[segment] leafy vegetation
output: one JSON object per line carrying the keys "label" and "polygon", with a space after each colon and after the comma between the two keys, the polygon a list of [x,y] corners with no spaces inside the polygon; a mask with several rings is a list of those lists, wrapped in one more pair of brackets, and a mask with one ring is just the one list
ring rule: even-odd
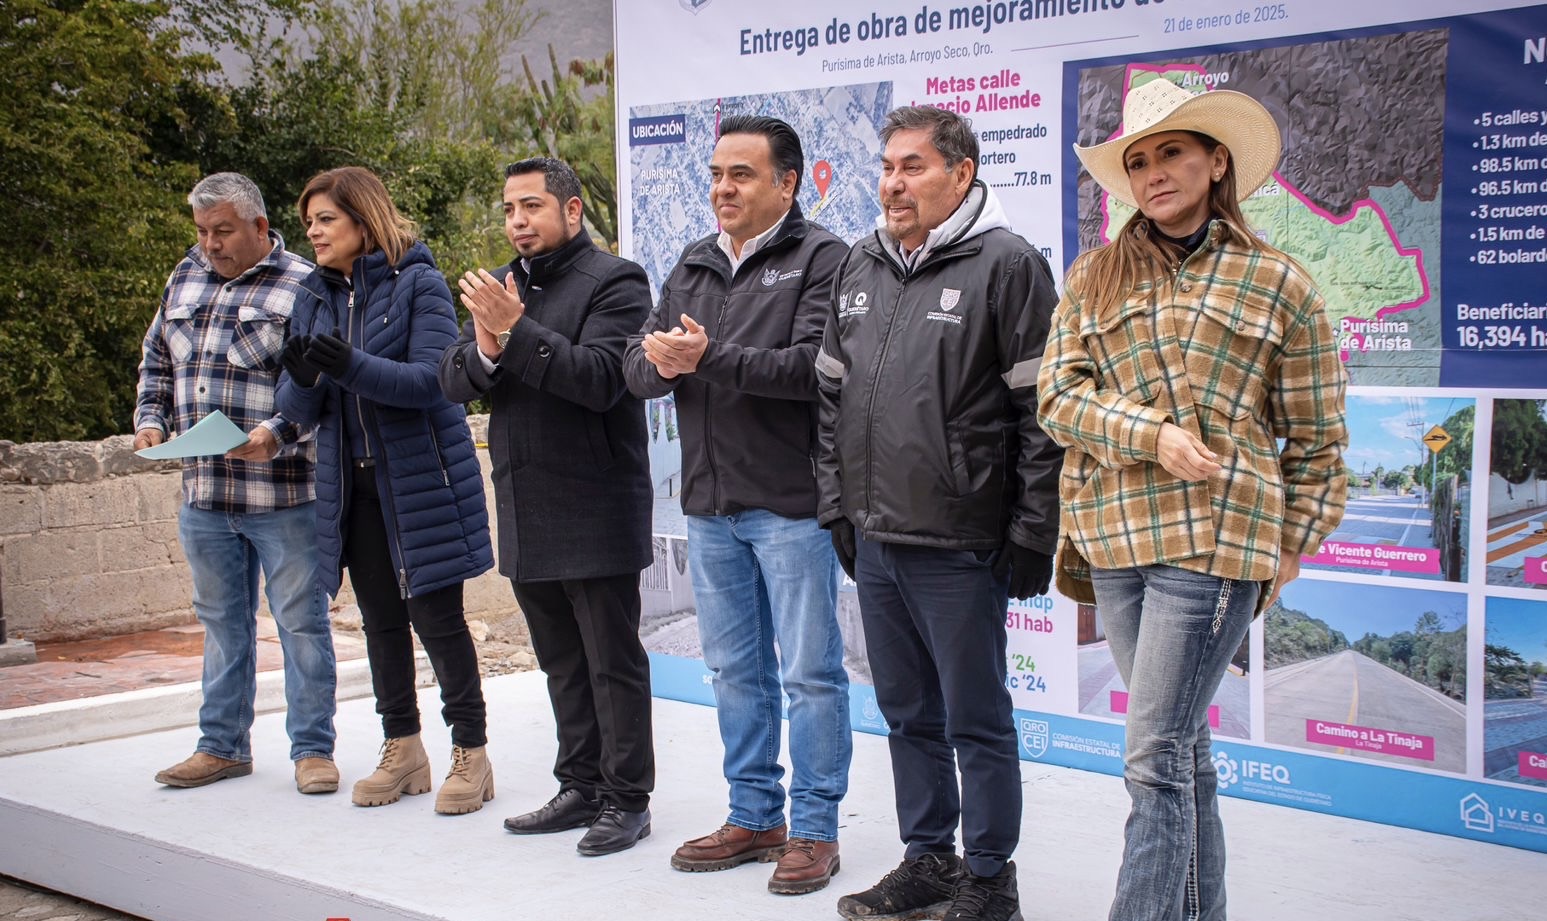
{"label": "leafy vegetation", "polygon": [[1465,700],[1466,646],[1465,625],[1447,630],[1440,616],[1432,611],[1421,614],[1411,628],[1384,637],[1368,631],[1353,643],[1340,631],[1300,610],[1286,608],[1280,598],[1265,614],[1265,667],[1272,669],[1349,650],[1360,653],[1401,674],[1457,700]]}
{"label": "leafy vegetation", "polygon": [[[378,172],[448,274],[509,261],[498,205],[504,162],[541,153],[568,159],[582,178],[592,233],[616,243],[611,59],[561,64],[551,48],[544,79],[506,64],[501,49],[535,21],[524,0],[484,0],[467,16],[426,0],[346,2],[342,0],[239,0],[218,4],[148,0],[10,0],[0,5],[0,53],[8,64],[7,102],[0,112],[0,364],[0,438],[21,441],[96,438],[129,430],[140,342],[170,270],[194,237],[185,195],[201,175],[228,169],[249,174],[265,193],[272,222],[293,250],[309,254],[293,205],[308,178],[324,168],[358,164]],[[211,50],[247,58],[249,76],[234,84],[216,63]]]}

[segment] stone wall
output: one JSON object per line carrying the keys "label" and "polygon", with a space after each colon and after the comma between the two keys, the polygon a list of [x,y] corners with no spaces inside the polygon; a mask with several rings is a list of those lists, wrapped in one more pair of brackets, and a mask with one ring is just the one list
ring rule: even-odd
{"label": "stone wall", "polygon": [[[102,441],[17,444],[0,440],[0,597],[9,635],[38,642],[90,638],[195,622],[191,607],[191,581],[176,533],[181,477],[178,462],[148,462],[132,455],[132,436],[116,436]],[[493,635],[510,643],[528,641],[508,581],[493,571],[466,584],[466,608],[469,619],[484,620]],[[479,449],[491,519],[494,503],[487,449]],[[472,416],[475,439],[483,445],[487,419]],[[347,584],[335,604],[353,604]]]}

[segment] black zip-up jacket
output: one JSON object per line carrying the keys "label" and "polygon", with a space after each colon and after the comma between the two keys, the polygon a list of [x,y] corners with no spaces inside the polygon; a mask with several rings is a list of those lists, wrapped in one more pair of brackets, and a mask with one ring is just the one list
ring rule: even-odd
{"label": "black zip-up jacket", "polygon": [[559,248],[532,258],[525,267],[519,257],[492,275],[500,283],[513,274],[526,307],[492,373],[485,370],[471,320],[440,360],[439,380],[448,398],[462,403],[486,394],[491,404],[488,435],[496,503],[500,573],[520,582],[592,579],[640,572],[653,559],[650,533],[653,496],[648,466],[648,437],[642,405],[625,392],[620,360],[627,340],[650,308],[647,278],[642,267],[597,248],[584,229]]}
{"label": "black zip-up jacket", "polygon": [[867,540],[970,550],[999,549],[1007,537],[1023,547],[1051,555],[1057,547],[1057,480],[1064,452],[1037,426],[1035,384],[1057,297],[1047,261],[1008,226],[993,194],[978,182],[953,220],[963,225],[950,239],[936,243],[910,271],[879,231],[855,244],[839,272],[823,347],[816,363],[821,390],[820,523],[846,516]]}
{"label": "black zip-up jacket", "polygon": [[[630,392],[642,398],[658,398],[674,392],[683,457],[682,510],[687,515],[725,515],[749,509],[764,509],[789,518],[812,518],[818,509],[815,473],[817,383],[813,366],[828,314],[832,279],[848,248],[839,238],[805,218],[795,203],[773,238],[741,264],[733,279],[730,264],[714,233],[688,246],[663,286],[658,301],[640,332],[630,338],[623,368]],[[645,359],[641,343],[645,335],[679,326],[685,313],[703,327],[710,342],[695,372],[667,380]]]}

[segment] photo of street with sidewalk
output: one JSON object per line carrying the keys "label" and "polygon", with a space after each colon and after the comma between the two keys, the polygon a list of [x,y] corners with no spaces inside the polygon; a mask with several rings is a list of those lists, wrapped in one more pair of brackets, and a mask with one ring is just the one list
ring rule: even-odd
{"label": "photo of street with sidewalk", "polygon": [[1451,592],[1301,579],[1291,583],[1264,617],[1264,688],[1265,740],[1271,743],[1402,766],[1464,773],[1466,766],[1466,596]]}
{"label": "photo of street with sidewalk", "polygon": [[1547,602],[1504,598],[1488,598],[1486,607],[1485,654],[1484,752],[1483,769],[1486,778],[1547,788]]}
{"label": "photo of street with sidewalk", "polygon": [[1344,458],[1351,474],[1346,511],[1339,529],[1326,541],[1318,555],[1303,562],[1306,569],[1458,582],[1465,580],[1471,501],[1475,400],[1460,397],[1350,396],[1346,402],[1350,444]]}
{"label": "photo of street with sidewalk", "polygon": [[1547,589],[1547,400],[1498,399],[1494,401],[1494,422],[1488,491],[1488,531],[1486,553],[1486,581],[1488,585],[1541,589]]}

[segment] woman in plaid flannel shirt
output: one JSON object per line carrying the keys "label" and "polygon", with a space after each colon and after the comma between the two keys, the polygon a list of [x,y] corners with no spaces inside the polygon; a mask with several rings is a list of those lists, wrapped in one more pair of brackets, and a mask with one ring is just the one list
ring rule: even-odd
{"label": "woman in plaid flannel shirt", "polygon": [[1071,267],[1038,379],[1039,413],[1043,430],[1068,449],[1060,485],[1062,505],[1058,584],[1065,594],[1098,607],[1115,662],[1129,692],[1124,775],[1132,801],[1111,921],[1224,920],[1224,849],[1206,709],[1255,614],[1266,608],[1340,521],[1346,494],[1344,401],[1346,378],[1322,299],[1304,268],[1251,232],[1238,204],[1271,177],[1281,151],[1278,129],[1267,109],[1243,94],[1225,91],[1189,92],[1156,73],[1124,100],[1124,131],[1105,143],[1074,149],[1107,196],[1137,209],[1106,246],[1085,254]]}

